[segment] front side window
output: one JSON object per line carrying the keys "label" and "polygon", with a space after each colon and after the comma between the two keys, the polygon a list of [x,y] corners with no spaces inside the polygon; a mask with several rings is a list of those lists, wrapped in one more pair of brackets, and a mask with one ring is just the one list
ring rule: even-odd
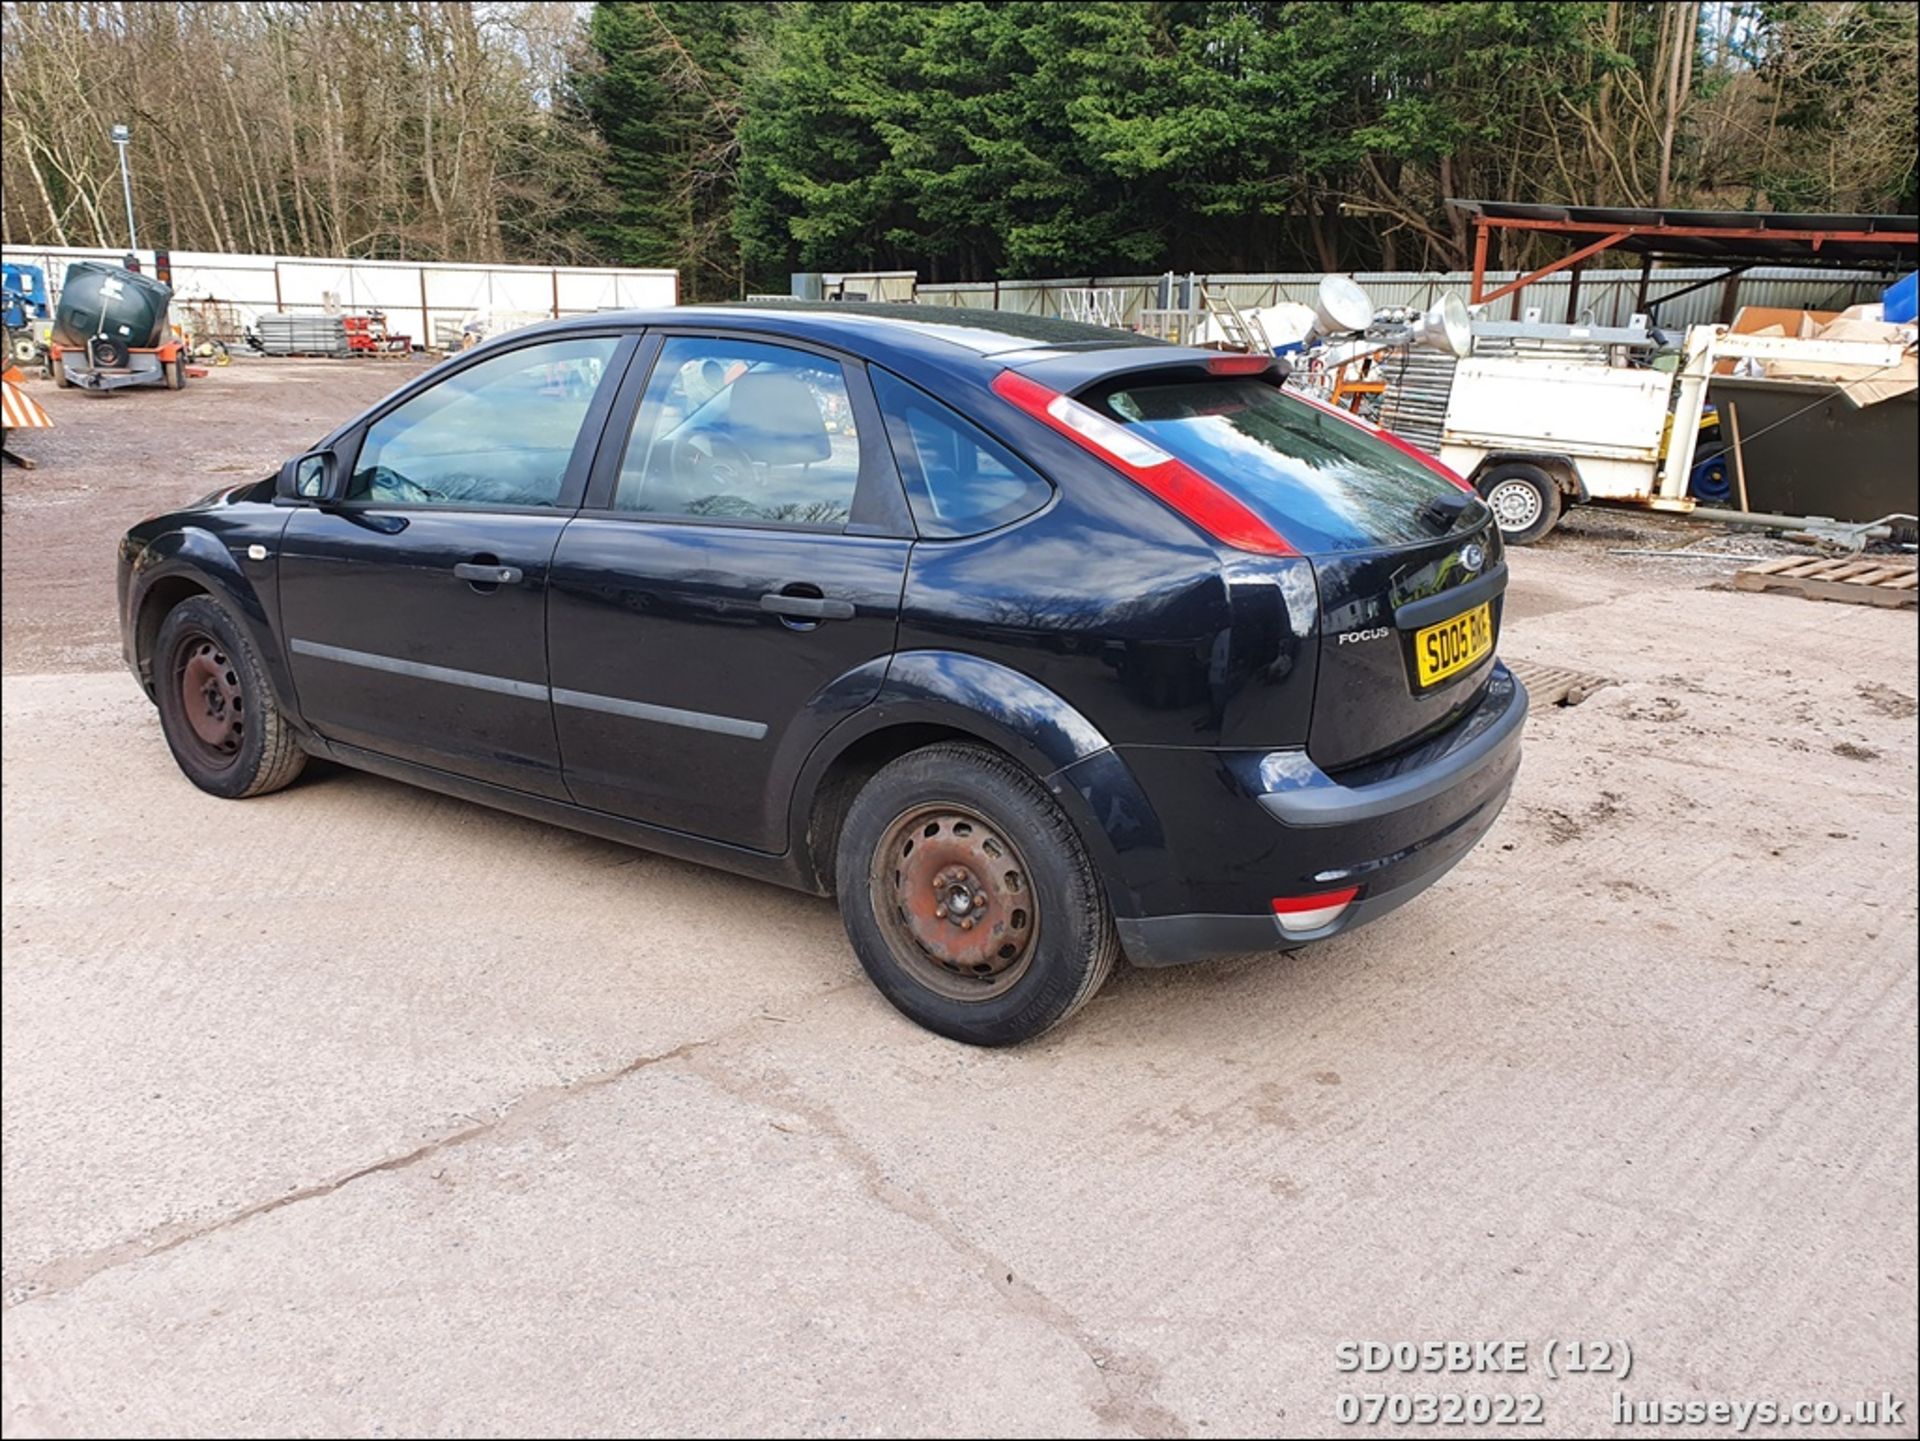
{"label": "front side window", "polygon": [[519,348],[464,368],[382,416],[369,430],[357,456],[346,499],[368,502],[463,506],[550,506],[557,503],[587,409],[619,343],[615,337],[558,340]]}
{"label": "front side window", "polygon": [[900,379],[874,367],[870,372],[888,427],[919,535],[930,538],[954,538],[979,534],[1017,520],[1041,508],[1051,496],[1051,486],[1016,457],[946,405]]}
{"label": "front side window", "polygon": [[836,361],[779,345],[718,338],[671,337],[663,344],[638,410],[622,463],[613,503],[616,509],[659,516],[840,528],[850,517],[859,471],[859,444],[843,368]]}

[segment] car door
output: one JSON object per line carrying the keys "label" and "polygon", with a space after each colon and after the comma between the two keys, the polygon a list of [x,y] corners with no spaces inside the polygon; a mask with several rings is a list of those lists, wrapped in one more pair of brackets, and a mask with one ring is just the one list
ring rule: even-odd
{"label": "car door", "polygon": [[278,569],[282,623],[304,718],[326,739],[523,791],[564,798],[546,674],[545,615],[551,558],[566,521],[579,504],[604,419],[636,340],[612,333],[543,338],[481,354],[380,412],[334,448],[347,479],[339,502],[298,508],[283,533]]}
{"label": "car door", "polygon": [[[584,509],[566,528],[554,558],[548,641],[555,720],[569,790],[581,805],[762,851],[783,850],[791,776],[824,728],[876,693],[892,648],[912,532],[900,484],[862,364],[786,340],[688,332],[652,337],[628,380]],[[620,444],[611,431],[631,414]]]}

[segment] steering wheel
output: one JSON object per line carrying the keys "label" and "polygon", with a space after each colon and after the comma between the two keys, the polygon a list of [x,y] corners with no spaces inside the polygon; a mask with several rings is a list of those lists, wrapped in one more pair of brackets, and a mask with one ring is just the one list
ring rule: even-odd
{"label": "steering wheel", "polygon": [[439,498],[436,493],[414,481],[409,477],[384,465],[376,465],[369,474],[365,492],[367,499],[392,503],[431,503]]}
{"label": "steering wheel", "polygon": [[677,438],[670,453],[672,472],[678,482],[693,484],[723,493],[740,494],[760,486],[750,457],[744,448],[723,433],[708,430]]}

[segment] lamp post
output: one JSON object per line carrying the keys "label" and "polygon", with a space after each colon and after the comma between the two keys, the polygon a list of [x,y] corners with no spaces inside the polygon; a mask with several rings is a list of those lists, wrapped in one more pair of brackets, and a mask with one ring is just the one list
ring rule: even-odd
{"label": "lamp post", "polygon": [[111,138],[118,150],[129,231],[129,250],[137,250],[137,241],[127,153],[130,136],[129,127],[124,124],[114,124],[110,131]]}

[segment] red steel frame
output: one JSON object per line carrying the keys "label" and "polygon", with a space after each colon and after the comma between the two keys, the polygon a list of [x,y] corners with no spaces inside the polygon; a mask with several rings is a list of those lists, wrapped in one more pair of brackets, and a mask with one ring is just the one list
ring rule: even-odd
{"label": "red steel frame", "polygon": [[[1763,227],[1732,228],[1623,224],[1598,221],[1524,219],[1477,215],[1470,303],[1480,304],[1514,293],[1542,277],[1579,262],[1634,237],[1666,238],[1685,237],[1732,241],[1745,240],[1795,241],[1807,243],[1816,254],[1827,241],[1846,241],[1920,247],[1920,232],[1826,230],[1822,231],[1771,229]],[[1492,229],[1535,231],[1573,237],[1598,234],[1599,239],[1488,294],[1484,290],[1489,234]],[[1753,257],[1702,257],[1702,259],[1736,259]]]}

